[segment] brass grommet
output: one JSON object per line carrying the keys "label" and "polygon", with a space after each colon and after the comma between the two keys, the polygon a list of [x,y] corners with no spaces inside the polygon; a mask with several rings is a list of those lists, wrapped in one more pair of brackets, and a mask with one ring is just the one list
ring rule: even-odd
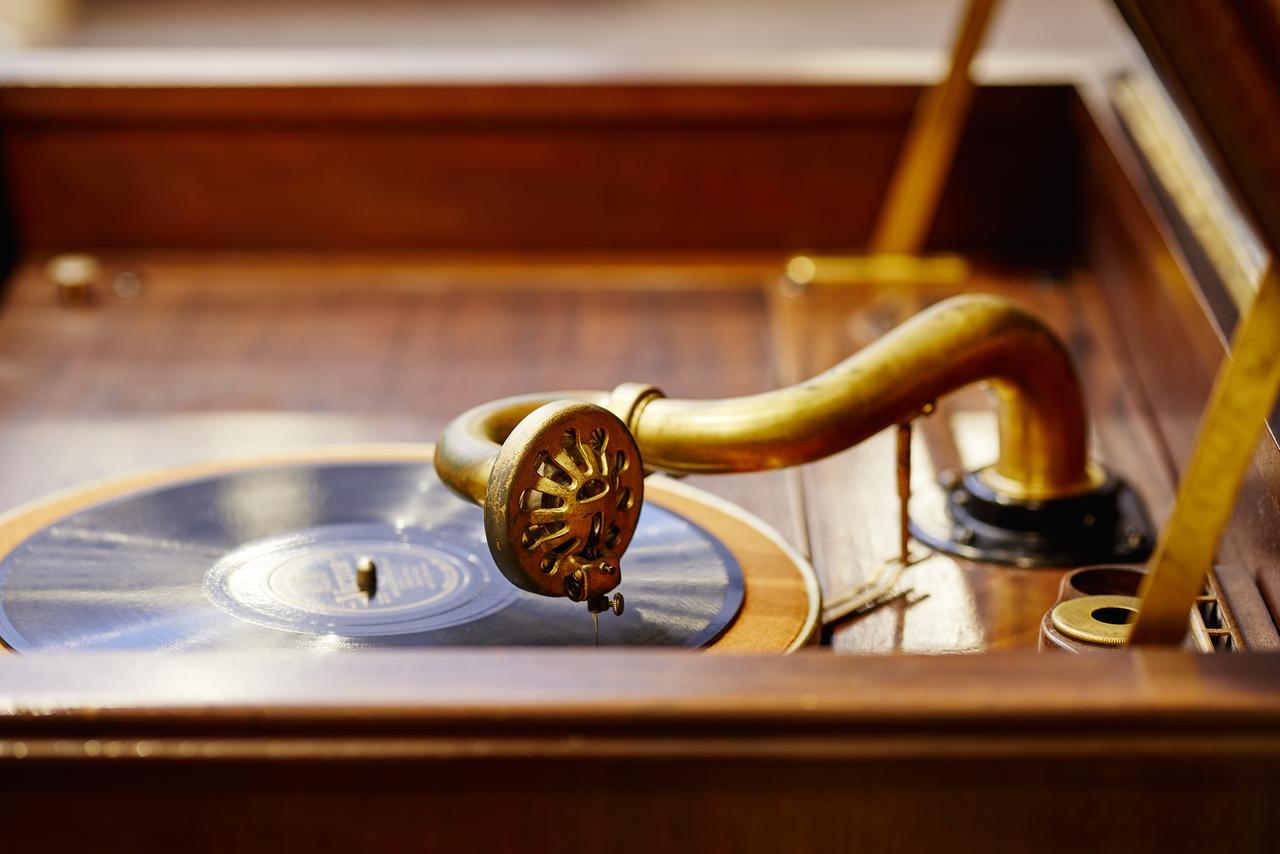
{"label": "brass grommet", "polygon": [[1087,643],[1105,646],[1121,646],[1126,643],[1139,610],[1140,601],[1137,597],[1120,595],[1092,595],[1066,600],[1054,607],[1051,613],[1051,620],[1055,629],[1071,639]]}

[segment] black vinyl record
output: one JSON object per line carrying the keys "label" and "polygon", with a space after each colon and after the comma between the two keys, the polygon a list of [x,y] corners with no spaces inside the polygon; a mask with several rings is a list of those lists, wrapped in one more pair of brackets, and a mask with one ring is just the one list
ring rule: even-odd
{"label": "black vinyl record", "polygon": [[[135,493],[70,515],[26,540],[0,561],[0,638],[17,651],[84,649],[186,650],[275,648],[323,652],[389,647],[590,645],[596,641],[591,617],[583,604],[524,592],[511,585],[493,565],[484,538],[482,510],[448,493],[429,464],[418,462],[298,464],[238,471]],[[735,617],[743,601],[743,575],[733,556],[713,536],[681,516],[648,502],[622,564],[625,612],[600,616],[600,645],[703,645],[713,640]],[[377,586],[371,597],[357,587],[355,566],[364,557],[377,565]]]}

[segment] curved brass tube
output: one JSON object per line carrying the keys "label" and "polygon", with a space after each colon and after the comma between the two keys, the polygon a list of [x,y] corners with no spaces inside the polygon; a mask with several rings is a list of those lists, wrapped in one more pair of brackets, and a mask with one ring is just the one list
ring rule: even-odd
{"label": "curved brass tube", "polygon": [[604,406],[609,394],[597,391],[566,391],[555,393],[540,393],[514,396],[486,403],[466,411],[447,424],[435,450],[434,465],[442,481],[454,492],[479,504],[484,504],[493,466],[502,444],[518,424],[534,410],[552,401],[566,399],[581,400]]}
{"label": "curved brass tube", "polygon": [[1054,333],[1039,319],[1008,299],[983,294],[951,298],[917,315],[831,369],[803,383],[767,393],[719,400],[677,400],[626,385],[613,392],[570,392],[510,398],[472,409],[447,426],[437,447],[436,468],[444,482],[461,494],[483,504],[491,468],[501,443],[520,420],[546,401],[569,397],[612,408],[632,431],[646,467],[671,472],[743,472],[812,462],[845,449],[886,428],[913,418],[939,397],[976,382],[989,381],[997,393],[1000,448],[997,462],[983,473],[995,490],[1016,499],[1037,500],[1077,495],[1096,486],[1100,475],[1089,465],[1087,418],[1080,384],[1068,352]]}
{"label": "curved brass tube", "polygon": [[1022,498],[1060,497],[1089,489],[1095,483],[1088,466],[1087,419],[1081,389],[1071,358],[1055,334],[1038,318],[1011,301],[988,295],[955,297],[922,312],[831,369],[803,383],[767,393],[723,400],[653,399],[630,422],[647,467],[682,472],[735,472],[784,467],[818,460],[845,449],[886,428],[910,419],[939,397],[976,382],[989,381],[998,395],[1000,451],[992,472],[1004,488]]}

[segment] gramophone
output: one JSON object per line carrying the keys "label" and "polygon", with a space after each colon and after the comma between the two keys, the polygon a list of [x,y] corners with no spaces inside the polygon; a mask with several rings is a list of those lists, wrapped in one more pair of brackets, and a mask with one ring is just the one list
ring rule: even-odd
{"label": "gramophone", "polygon": [[[42,80],[29,68],[0,90],[14,270],[0,331],[43,386],[14,367],[16,410],[126,411],[151,381],[170,399],[200,401],[202,376],[228,410],[277,397],[328,415],[336,400],[395,401],[399,415],[342,422],[354,442],[318,444],[295,421],[249,457],[209,453],[221,434],[131,422],[124,431],[14,433],[18,487],[63,486],[0,517],[0,698],[0,796],[12,840],[71,845],[86,825],[137,845],[437,844],[559,848],[599,833],[612,848],[807,849],[838,845],[970,848],[1255,843],[1269,835],[1280,716],[1274,527],[1280,456],[1270,429],[1280,369],[1273,355],[1280,291],[1268,254],[1276,245],[1276,11],[1266,4],[1118,4],[1143,50],[1122,73],[978,87],[974,67],[997,4],[966,3],[943,79],[927,88],[852,81],[576,81],[337,86],[318,80],[243,87],[149,84],[126,66],[111,81]],[[141,473],[112,468],[112,453],[164,463]],[[154,376],[118,370],[124,353],[145,353]],[[481,262],[402,254],[420,248],[483,255]],[[771,375],[758,371],[752,335],[769,340]],[[228,430],[241,444],[257,420],[232,414]]]}

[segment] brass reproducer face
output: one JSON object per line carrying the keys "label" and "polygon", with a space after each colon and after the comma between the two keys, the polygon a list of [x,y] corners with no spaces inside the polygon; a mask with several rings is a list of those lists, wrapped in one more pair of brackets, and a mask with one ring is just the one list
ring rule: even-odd
{"label": "brass reproducer face", "polygon": [[601,596],[617,587],[621,579],[620,559],[635,531],[643,498],[643,468],[637,446],[626,426],[608,410],[582,401],[562,400],[543,405],[523,419],[505,440],[492,469],[485,509],[485,531],[499,571],[520,588],[547,596],[565,596],[574,601],[601,601]]}

